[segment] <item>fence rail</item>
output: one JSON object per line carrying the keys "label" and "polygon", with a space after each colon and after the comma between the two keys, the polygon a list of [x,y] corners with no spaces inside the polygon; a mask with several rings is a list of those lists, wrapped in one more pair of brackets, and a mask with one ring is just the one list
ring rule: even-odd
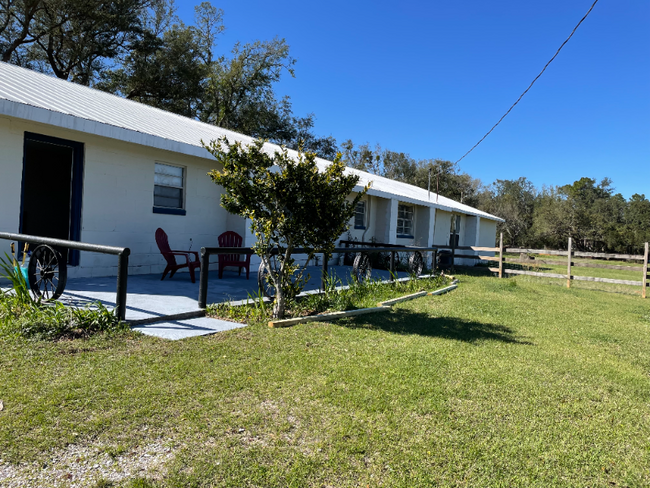
{"label": "fence rail", "polygon": [[644,255],[619,254],[613,253],[601,253],[591,252],[555,250],[536,249],[518,248],[507,248],[505,252],[514,253],[524,253],[545,255],[552,255],[567,256],[569,252],[576,257],[584,257],[621,260],[638,260],[642,261],[644,259]]}
{"label": "fence rail", "polygon": [[[645,243],[643,255],[608,253],[602,253],[575,251],[572,248],[572,239],[569,237],[567,250],[557,250],[518,248],[503,248],[503,233],[500,238],[500,247],[495,250],[499,252],[499,257],[476,256],[483,260],[499,262],[499,267],[488,267],[489,271],[497,273],[501,279],[504,275],[523,275],[559,279],[565,279],[567,288],[571,288],[571,281],[584,281],[637,286],[642,288],[642,298],[646,298],[648,285],[649,243]],[[639,272],[641,280],[631,280],[586,276],[573,275],[571,271],[572,267],[595,268]],[[515,264],[533,266],[537,264],[548,265],[567,265],[567,270],[566,274],[540,272],[520,269],[504,268],[509,264]],[[594,258],[613,260],[642,261],[643,265],[619,265],[595,263],[577,262],[572,259],[577,257]],[[567,256],[567,261],[540,259],[517,259],[505,257],[504,253],[536,254],[542,256]]]}

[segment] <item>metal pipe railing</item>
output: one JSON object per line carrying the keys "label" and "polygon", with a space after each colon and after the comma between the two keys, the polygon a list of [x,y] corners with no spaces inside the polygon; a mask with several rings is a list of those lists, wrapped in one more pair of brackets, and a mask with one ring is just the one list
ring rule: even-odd
{"label": "metal pipe railing", "polygon": [[0,239],[23,242],[40,245],[41,244],[82,251],[116,255],[118,256],[118,268],[116,298],[116,305],[117,317],[121,320],[125,320],[126,312],[127,289],[128,273],[128,260],[130,253],[130,249],[128,248],[100,245],[38,236],[0,232]]}
{"label": "metal pipe railing", "polygon": [[[255,254],[252,248],[238,247],[202,247],[200,253],[201,258],[198,306],[203,309],[207,307],[208,276],[209,264],[210,256],[216,254]],[[383,247],[374,247],[334,248],[331,253],[351,253],[366,252],[370,253],[383,252],[391,252],[391,257],[390,272],[392,281],[394,277],[395,254],[398,252],[432,252],[437,253],[438,247],[423,247],[409,246],[383,245]],[[323,274],[322,285],[324,289],[328,266],[326,257],[323,252],[318,254],[323,254]],[[310,254],[313,249],[303,248],[295,248],[291,254]],[[277,254],[278,250],[274,249],[271,254]]]}

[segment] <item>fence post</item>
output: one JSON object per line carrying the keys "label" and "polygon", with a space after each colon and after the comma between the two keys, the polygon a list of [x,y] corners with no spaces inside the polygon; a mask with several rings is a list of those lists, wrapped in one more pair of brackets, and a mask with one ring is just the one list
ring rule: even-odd
{"label": "fence post", "polygon": [[503,278],[503,254],[504,250],[503,241],[503,233],[500,233],[499,252],[499,269],[498,276],[499,278]]}
{"label": "fence post", "polygon": [[572,239],[570,236],[568,239],[568,252],[567,273],[567,288],[571,288],[571,277],[572,255]]}
{"label": "fence post", "polygon": [[126,314],[127,289],[128,273],[128,263],[130,252],[130,248],[125,248],[118,256],[118,268],[116,298],[116,304],[117,316],[120,321],[124,321]]}
{"label": "fence post", "polygon": [[649,244],[647,241],[645,244],[644,258],[643,269],[642,288],[642,298],[646,298],[647,278],[648,269],[649,251]]}
{"label": "fence post", "polygon": [[435,275],[435,273],[437,265],[437,249],[433,251],[433,257],[431,269],[432,269],[432,275],[436,276]]}
{"label": "fence post", "polygon": [[395,263],[395,252],[393,251],[391,251],[390,260],[390,281],[392,282],[394,281]]}
{"label": "fence post", "polygon": [[200,253],[201,259],[200,272],[199,295],[198,300],[198,304],[199,308],[204,309],[206,308],[207,297],[208,279],[209,262],[210,254],[207,252],[205,247],[202,247]]}

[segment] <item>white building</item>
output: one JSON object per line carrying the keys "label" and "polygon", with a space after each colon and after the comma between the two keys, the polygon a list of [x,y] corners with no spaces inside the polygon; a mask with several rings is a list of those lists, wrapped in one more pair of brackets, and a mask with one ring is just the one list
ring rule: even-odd
{"label": "white building", "polygon": [[[0,62],[0,231],[38,235],[131,248],[129,274],[161,273],[165,265],[154,239],[154,231],[160,226],[168,233],[172,249],[187,249],[191,238],[194,251],[203,246],[217,247],[217,235],[229,229],[245,236],[244,245],[251,246],[254,240],[244,219],[228,214],[220,205],[221,189],[206,174],[218,165],[201,144],[225,135],[231,140],[251,142],[249,137],[102,92],[8,64]],[[497,217],[435,194],[413,186],[351,169],[360,176],[359,189],[370,181],[374,182],[357,215],[351,222],[350,234],[354,238],[394,244],[428,246],[449,244],[452,217],[458,220],[459,246],[495,246]],[[116,275],[116,257],[101,254],[71,254],[69,277]],[[0,240],[0,254],[8,249],[8,242]],[[268,143],[268,150],[278,150],[277,146]],[[329,164],[324,160],[318,160],[320,166]]]}

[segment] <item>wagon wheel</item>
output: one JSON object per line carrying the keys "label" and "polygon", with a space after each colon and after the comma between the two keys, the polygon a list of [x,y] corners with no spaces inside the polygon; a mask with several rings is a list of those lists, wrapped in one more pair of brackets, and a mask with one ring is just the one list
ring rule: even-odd
{"label": "wagon wheel", "polygon": [[409,256],[409,272],[417,276],[421,275],[424,268],[424,260],[422,255],[418,250]]}
{"label": "wagon wheel", "polygon": [[[263,295],[271,299],[275,298],[276,292],[275,287],[270,280],[270,274],[268,268],[264,264],[264,262],[261,262],[258,271],[258,286]],[[278,269],[280,265],[280,261],[276,255],[272,255],[270,258],[270,264],[274,270]],[[291,276],[291,281],[295,283],[295,276]]]}
{"label": "wagon wheel", "polygon": [[365,252],[361,252],[356,254],[353,265],[352,272],[353,277],[358,281],[364,281],[370,279],[372,272],[372,268],[369,255]]}
{"label": "wagon wheel", "polygon": [[28,269],[28,279],[31,291],[38,297],[48,300],[55,300],[62,294],[65,288],[67,280],[67,266],[61,254],[57,250],[47,245],[40,245],[34,249],[30,259]]}

